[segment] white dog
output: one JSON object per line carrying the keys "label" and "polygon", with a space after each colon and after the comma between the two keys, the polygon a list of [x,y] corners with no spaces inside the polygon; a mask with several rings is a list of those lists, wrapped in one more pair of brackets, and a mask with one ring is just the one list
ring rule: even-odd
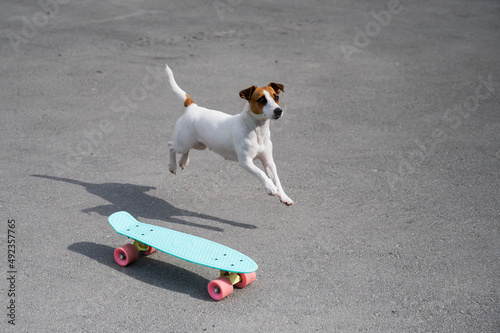
{"label": "white dog", "polygon": [[[173,91],[184,102],[185,112],[176,122],[172,141],[168,143],[170,151],[169,169],[174,175],[176,171],[176,153],[182,154],[179,164],[182,170],[188,165],[190,149],[202,150],[208,148],[219,154],[227,160],[238,161],[240,165],[259,179],[269,195],[278,196],[281,202],[287,205],[292,205],[293,201],[286,195],[280,183],[272,153],[272,143],[270,139],[269,119],[278,119],[284,114],[279,105],[279,95],[284,89],[283,84],[271,83],[265,87],[252,86],[240,92],[240,97],[248,101],[242,113],[233,116],[222,112],[198,106],[177,84],[171,70],[167,64],[166,69],[167,79]],[[253,159],[259,159],[263,165],[265,173],[253,163]]]}

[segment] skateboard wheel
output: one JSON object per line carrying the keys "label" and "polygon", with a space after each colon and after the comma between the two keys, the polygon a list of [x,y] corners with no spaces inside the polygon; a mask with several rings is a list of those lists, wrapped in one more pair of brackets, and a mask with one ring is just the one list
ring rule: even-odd
{"label": "skateboard wheel", "polygon": [[114,255],[115,261],[121,266],[126,266],[132,263],[138,259],[138,252],[136,248],[131,244],[126,244],[116,249],[115,248]]}
{"label": "skateboard wheel", "polygon": [[254,272],[250,273],[240,273],[237,275],[239,275],[241,279],[242,280],[234,285],[238,288],[243,288],[254,282],[256,279],[256,273]]}
{"label": "skateboard wheel", "polygon": [[233,286],[230,280],[226,277],[220,277],[208,283],[208,290],[209,294],[214,300],[218,301],[232,294],[233,290]]}
{"label": "skateboard wheel", "polygon": [[144,255],[147,256],[157,251],[158,250],[154,248],[150,246],[149,246],[148,250],[144,252]]}

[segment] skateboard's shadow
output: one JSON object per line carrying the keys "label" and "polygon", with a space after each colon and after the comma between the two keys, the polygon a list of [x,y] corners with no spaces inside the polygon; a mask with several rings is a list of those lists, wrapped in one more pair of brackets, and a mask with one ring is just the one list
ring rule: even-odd
{"label": "skateboard's shadow", "polygon": [[79,242],[68,246],[68,250],[88,257],[119,272],[138,280],[160,288],[166,289],[186,294],[194,298],[202,300],[210,300],[207,291],[208,280],[192,272],[166,262],[154,259],[160,252],[155,253],[147,257],[140,257],[139,260],[126,267],[119,266],[113,259],[114,248],[105,245],[88,242]]}
{"label": "skateboard's shadow", "polygon": [[95,212],[106,217],[118,211],[127,211],[138,219],[145,218],[198,227],[218,231],[223,231],[222,228],[192,222],[181,219],[178,217],[195,217],[237,227],[251,229],[255,229],[256,226],[224,219],[209,215],[178,208],[161,199],[145,193],[156,188],[154,187],[130,184],[114,183],[107,183],[97,184],[70,179],[43,175],[31,175],[35,177],[43,178],[55,181],[60,181],[81,186],[85,188],[88,192],[107,200],[111,204],[94,207],[82,210],[82,212],[87,213]]}

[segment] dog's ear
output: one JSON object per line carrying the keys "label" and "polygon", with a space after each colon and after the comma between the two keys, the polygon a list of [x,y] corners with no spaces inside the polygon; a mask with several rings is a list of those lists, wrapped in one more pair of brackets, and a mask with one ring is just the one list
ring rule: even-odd
{"label": "dog's ear", "polygon": [[278,83],[270,82],[268,86],[272,87],[274,91],[278,94],[281,94],[279,93],[284,92],[284,85]]}
{"label": "dog's ear", "polygon": [[253,93],[257,87],[256,86],[252,86],[248,88],[241,91],[240,92],[239,94],[242,99],[250,100],[251,97]]}

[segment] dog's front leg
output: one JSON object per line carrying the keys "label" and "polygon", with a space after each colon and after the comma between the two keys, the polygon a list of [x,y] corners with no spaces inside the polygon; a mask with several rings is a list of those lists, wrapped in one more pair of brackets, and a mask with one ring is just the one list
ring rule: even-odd
{"label": "dog's front leg", "polygon": [[264,172],[255,165],[251,159],[247,158],[242,159],[240,158],[238,162],[244,168],[260,180],[264,186],[265,189],[268,194],[274,196],[278,195],[278,189],[274,184],[267,176]]}
{"label": "dog's front leg", "polygon": [[268,177],[271,179],[276,186],[278,190],[278,195],[281,202],[288,206],[295,204],[286,194],[283,189],[280,182],[277,172],[277,168],[272,156],[272,153],[267,153],[262,156],[261,161]]}

